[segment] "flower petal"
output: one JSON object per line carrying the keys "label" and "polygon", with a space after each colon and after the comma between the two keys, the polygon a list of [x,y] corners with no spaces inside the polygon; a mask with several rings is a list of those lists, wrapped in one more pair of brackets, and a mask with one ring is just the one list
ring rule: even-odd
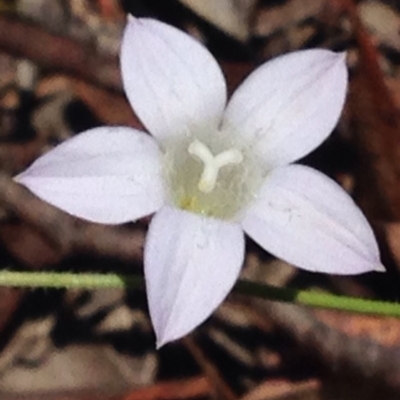
{"label": "flower petal", "polygon": [[222,127],[222,131],[230,131],[246,137],[264,157],[268,168],[292,162],[306,155],[322,143],[335,127],[343,107],[347,86],[347,71],[344,56],[324,49],[299,51],[279,57],[261,66],[249,76],[234,94],[227,108]]}
{"label": "flower petal", "polygon": [[365,217],[353,201],[339,185],[321,173],[305,166],[293,165],[274,170],[268,175],[259,195],[242,222],[243,228],[255,241],[272,254],[306,270],[337,274],[356,274],[374,270],[384,271],[379,259],[379,250],[372,231]]}
{"label": "flower petal", "polygon": [[239,225],[213,219],[170,207],[163,207],[154,217],[150,225],[145,248],[145,274],[150,313],[157,338],[157,347],[177,339],[187,334],[204,321],[220,304],[230,291],[238,277],[244,258],[244,233]]}
{"label": "flower petal", "polygon": [[160,162],[160,151],[155,141],[147,134],[130,128],[118,127],[109,128],[101,127],[84,132],[64,142],[35,161],[30,167],[15,178],[17,182],[21,183],[43,200],[75,216],[94,222],[115,224],[131,221],[152,213],[160,208],[164,201],[164,194]]}
{"label": "flower petal", "polygon": [[121,49],[121,65],[123,81],[126,93],[132,107],[149,131],[158,139],[162,141],[173,135],[180,135],[201,129],[216,129],[221,120],[223,111],[226,104],[226,84],[220,68],[213,57],[204,46],[193,38],[179,30],[162,22],[150,19],[140,19],[130,17],[126,26]]}

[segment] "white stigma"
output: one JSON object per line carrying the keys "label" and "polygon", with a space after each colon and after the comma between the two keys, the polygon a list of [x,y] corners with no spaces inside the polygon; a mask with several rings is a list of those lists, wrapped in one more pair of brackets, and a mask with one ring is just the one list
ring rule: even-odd
{"label": "white stigma", "polygon": [[233,148],[222,152],[214,156],[206,145],[196,139],[195,141],[190,144],[187,151],[204,163],[204,168],[198,184],[198,189],[204,193],[210,193],[215,188],[219,171],[222,166],[240,164],[243,160],[243,154],[238,150]]}

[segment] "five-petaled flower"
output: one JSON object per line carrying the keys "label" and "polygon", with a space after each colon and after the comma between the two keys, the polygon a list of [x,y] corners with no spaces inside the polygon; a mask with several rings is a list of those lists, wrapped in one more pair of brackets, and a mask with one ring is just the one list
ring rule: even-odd
{"label": "five-petaled flower", "polygon": [[194,39],[175,28],[154,20],[129,18],[123,38],[121,52],[122,79],[128,100],[152,136],[129,127],[101,127],[79,134],[38,159],[15,179],[46,201],[82,219],[109,224],[119,224],[156,213],[150,224],[144,251],[144,269],[149,307],[159,346],[185,335],[205,320],[225,298],[238,278],[244,260],[245,244],[244,232],[270,253],[306,270],[337,274],[354,274],[383,269],[374,235],[364,216],[351,199],[335,182],[310,167],[290,164],[312,151],[331,133],[341,113],[347,89],[347,72],[344,55],[321,49],[300,51],[279,57],[260,66],[240,86],[227,104],[226,84],[219,66],[209,52]]}

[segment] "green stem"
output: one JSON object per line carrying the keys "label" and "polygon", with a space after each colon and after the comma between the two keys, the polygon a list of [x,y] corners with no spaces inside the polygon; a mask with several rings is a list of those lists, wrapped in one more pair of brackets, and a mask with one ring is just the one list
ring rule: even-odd
{"label": "green stem", "polygon": [[75,273],[53,272],[16,272],[4,270],[0,272],[0,286],[42,288],[93,289],[116,288],[123,288],[136,289],[143,288],[143,278],[138,275],[98,274],[100,273]]}
{"label": "green stem", "polygon": [[[236,283],[234,291],[241,294],[270,300],[294,303],[295,304],[334,309],[353,312],[386,316],[400,317],[400,304],[388,302],[343,296],[308,290],[300,290],[285,288],[280,288],[264,284],[241,280]],[[15,272],[2,270],[0,274],[0,286],[42,288],[69,288],[90,289],[113,288],[142,289],[144,285],[143,277],[136,275],[130,275],[83,273],[39,272]]]}
{"label": "green stem", "polygon": [[332,309],[367,314],[374,314],[384,316],[391,316],[400,318],[400,304],[396,303],[362,298],[345,296],[310,290],[299,290],[288,288],[281,288],[248,281],[238,281],[235,288],[236,292],[249,295],[250,294],[255,297],[266,299],[316,307]]}

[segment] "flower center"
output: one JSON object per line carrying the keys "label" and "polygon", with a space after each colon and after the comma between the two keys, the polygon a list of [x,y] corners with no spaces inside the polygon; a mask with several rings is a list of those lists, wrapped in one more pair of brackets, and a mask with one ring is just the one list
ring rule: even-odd
{"label": "flower center", "polygon": [[251,148],[237,139],[218,132],[201,132],[198,136],[190,135],[172,138],[165,144],[164,169],[167,188],[171,202],[177,207],[192,212],[207,216],[231,221],[240,219],[241,213],[254,198],[261,183],[264,172],[260,160]]}
{"label": "flower center", "polygon": [[207,146],[198,140],[194,140],[188,147],[188,152],[193,156],[203,162],[204,166],[198,185],[199,190],[204,193],[210,193],[215,188],[220,168],[232,164],[240,164],[243,160],[243,154],[238,150],[233,148],[222,152],[214,156]]}

